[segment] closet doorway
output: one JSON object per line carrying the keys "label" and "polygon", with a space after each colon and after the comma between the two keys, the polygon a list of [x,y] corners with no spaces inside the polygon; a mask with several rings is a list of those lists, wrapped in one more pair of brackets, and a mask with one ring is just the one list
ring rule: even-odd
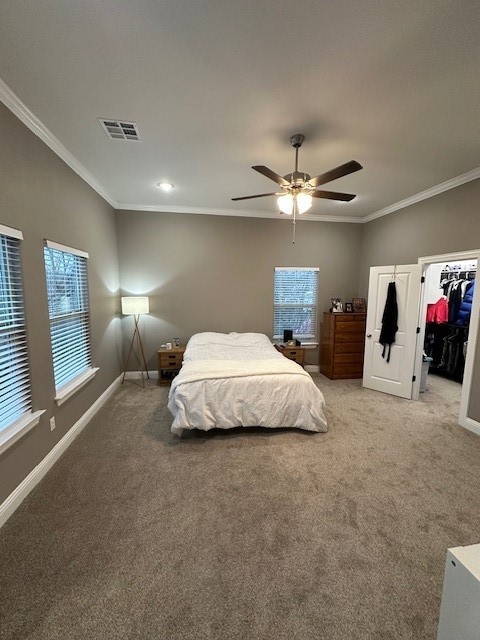
{"label": "closet doorway", "polygon": [[[478,297],[475,293],[475,279],[480,251],[465,252],[420,258],[419,263],[423,265],[424,284],[420,308],[419,325],[420,330],[417,345],[414,391],[413,399],[421,398],[423,390],[428,394],[428,387],[444,390],[456,405],[460,400],[459,424],[480,434],[479,425],[467,417],[479,318]],[[427,367],[429,372],[425,378]]]}

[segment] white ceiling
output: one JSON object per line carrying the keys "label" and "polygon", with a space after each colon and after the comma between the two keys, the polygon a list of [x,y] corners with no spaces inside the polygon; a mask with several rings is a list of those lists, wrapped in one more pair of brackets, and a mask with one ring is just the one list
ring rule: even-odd
{"label": "white ceiling", "polygon": [[[480,129],[479,0],[337,0],[333,3],[319,0],[123,0],[2,0],[0,26],[0,76],[12,91],[93,177],[112,201],[122,208],[270,215],[275,210],[273,197],[233,203],[231,197],[275,191],[275,184],[249,168],[255,164],[266,165],[282,175],[294,170],[294,152],[288,140],[293,133],[304,133],[307,139],[300,151],[299,167],[313,176],[355,158],[365,169],[324,186],[328,189],[356,193],[357,198],[347,205],[320,199],[314,203],[311,214],[356,221],[468,172],[478,178]],[[137,122],[142,142],[109,141],[98,121],[99,117],[123,119]],[[175,190],[167,194],[154,187],[163,178],[175,183]]]}

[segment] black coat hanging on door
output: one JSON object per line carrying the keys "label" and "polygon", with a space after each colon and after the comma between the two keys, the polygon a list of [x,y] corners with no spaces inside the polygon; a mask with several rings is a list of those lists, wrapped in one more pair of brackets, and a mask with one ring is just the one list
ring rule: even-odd
{"label": "black coat hanging on door", "polygon": [[396,287],[395,282],[390,282],[388,285],[387,296],[382,319],[382,327],[379,341],[383,346],[382,356],[388,363],[390,360],[391,345],[395,342],[395,336],[398,329],[397,320],[398,322],[398,309],[396,293]]}

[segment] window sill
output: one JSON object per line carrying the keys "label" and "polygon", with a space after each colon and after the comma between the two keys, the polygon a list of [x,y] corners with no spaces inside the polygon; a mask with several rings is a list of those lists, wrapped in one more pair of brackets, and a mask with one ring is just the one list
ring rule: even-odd
{"label": "window sill", "polygon": [[81,374],[60,388],[56,391],[55,402],[59,407],[70,398],[75,393],[79,390],[89,381],[94,377],[99,369],[98,367],[91,367]]}
{"label": "window sill", "polygon": [[34,413],[30,412],[26,414],[0,433],[0,455],[11,446],[19,439],[38,424],[40,420],[40,418],[46,410],[40,410]]}
{"label": "window sill", "polygon": [[[301,348],[310,349],[314,349],[318,348],[319,344],[318,342],[302,342],[300,346]],[[280,346],[285,344],[283,340],[279,339],[274,339],[274,344],[278,344]]]}

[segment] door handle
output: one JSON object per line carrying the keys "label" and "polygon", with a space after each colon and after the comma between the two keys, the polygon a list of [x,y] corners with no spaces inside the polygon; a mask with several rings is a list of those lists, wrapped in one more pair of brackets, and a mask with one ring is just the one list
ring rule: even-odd
{"label": "door handle", "polygon": [[372,334],[367,334],[367,338],[371,338],[372,336]]}

